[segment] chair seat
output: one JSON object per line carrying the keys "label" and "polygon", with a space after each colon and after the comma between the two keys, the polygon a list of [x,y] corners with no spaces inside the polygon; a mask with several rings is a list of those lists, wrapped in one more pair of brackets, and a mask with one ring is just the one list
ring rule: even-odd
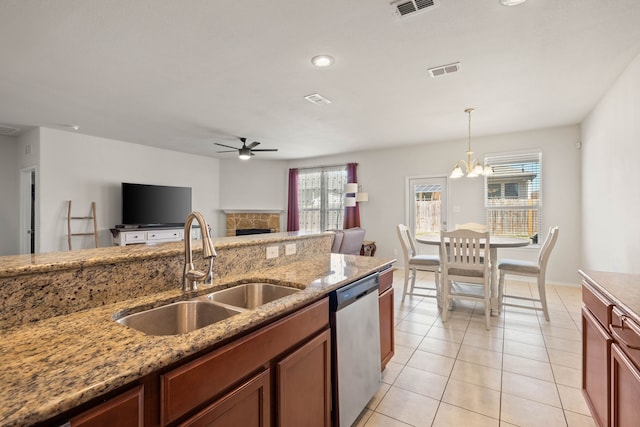
{"label": "chair seat", "polygon": [[512,259],[501,259],[498,264],[498,269],[501,270],[512,272],[525,274],[536,275],[540,272],[539,264],[531,262]]}
{"label": "chair seat", "polygon": [[423,266],[427,267],[440,266],[440,260],[438,255],[417,255],[410,258],[409,262],[409,266],[414,267],[418,267]]}
{"label": "chair seat", "polygon": [[451,276],[467,277],[480,278],[484,277],[483,271],[471,270],[466,269],[450,268],[448,271],[448,275]]}

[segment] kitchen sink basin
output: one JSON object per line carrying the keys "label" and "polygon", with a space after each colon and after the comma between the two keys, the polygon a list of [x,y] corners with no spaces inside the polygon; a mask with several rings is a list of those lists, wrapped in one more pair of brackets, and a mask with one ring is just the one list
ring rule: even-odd
{"label": "kitchen sink basin", "polygon": [[243,309],[252,309],[257,307],[300,291],[299,289],[266,283],[246,283],[212,293],[206,296],[208,300],[213,302]]}
{"label": "kitchen sink basin", "polygon": [[128,315],[117,320],[117,322],[142,332],[148,335],[176,335],[190,332],[228,318],[242,311],[204,301],[181,301],[175,303]]}

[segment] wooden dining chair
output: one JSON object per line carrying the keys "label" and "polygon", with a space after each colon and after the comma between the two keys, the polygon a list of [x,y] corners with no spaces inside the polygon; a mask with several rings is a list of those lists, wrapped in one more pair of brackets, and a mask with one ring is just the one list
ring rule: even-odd
{"label": "wooden dining chair", "polygon": [[[546,268],[550,254],[556,243],[558,237],[559,227],[553,227],[549,229],[548,235],[540,250],[537,262],[524,261],[512,259],[503,259],[499,261],[497,266],[499,273],[498,294],[498,300],[500,307],[504,306],[508,306],[538,310],[542,310],[547,321],[550,321],[546,296]],[[531,298],[513,295],[508,295],[504,293],[504,284],[506,275],[515,275],[533,277],[537,277],[538,294],[539,298]],[[542,307],[538,307],[534,305],[529,306],[520,304],[504,303],[504,298],[509,298],[528,301],[539,302]]]}
{"label": "wooden dining chair", "polygon": [[[404,301],[406,295],[425,297],[435,297],[438,301],[438,306],[440,306],[440,282],[439,277],[440,263],[440,259],[438,255],[419,255],[412,236],[407,226],[401,223],[397,227],[397,231],[401,244],[404,260],[404,283],[402,301]],[[435,287],[419,286],[415,285],[417,271],[425,271],[434,272]],[[435,291],[435,295],[425,293],[415,292],[415,289],[425,291]],[[411,279],[411,285],[408,284]]]}
{"label": "wooden dining chair", "polygon": [[[441,284],[442,294],[442,321],[446,322],[450,305],[454,299],[481,300],[484,304],[486,330],[490,330],[490,283],[489,256],[490,236],[488,232],[481,233],[466,229],[451,231],[441,231],[441,242],[440,258],[442,280]],[[476,292],[479,284],[481,288],[480,292]]]}

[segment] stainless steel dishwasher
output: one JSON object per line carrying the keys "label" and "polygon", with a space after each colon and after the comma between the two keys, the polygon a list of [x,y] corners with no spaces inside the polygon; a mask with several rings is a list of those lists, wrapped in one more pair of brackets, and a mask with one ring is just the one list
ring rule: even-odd
{"label": "stainless steel dishwasher", "polygon": [[381,381],[379,313],[378,294],[379,279],[376,273],[345,286],[333,292],[330,296],[332,347],[333,416],[334,426],[350,427],[378,389]]}

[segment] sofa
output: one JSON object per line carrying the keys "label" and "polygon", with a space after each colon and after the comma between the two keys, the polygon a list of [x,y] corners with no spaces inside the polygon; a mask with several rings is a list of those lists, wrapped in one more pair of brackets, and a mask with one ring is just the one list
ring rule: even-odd
{"label": "sofa", "polygon": [[332,246],[331,252],[335,253],[359,255],[365,238],[366,230],[362,228],[350,228],[352,229],[338,230],[333,230],[335,237]]}

